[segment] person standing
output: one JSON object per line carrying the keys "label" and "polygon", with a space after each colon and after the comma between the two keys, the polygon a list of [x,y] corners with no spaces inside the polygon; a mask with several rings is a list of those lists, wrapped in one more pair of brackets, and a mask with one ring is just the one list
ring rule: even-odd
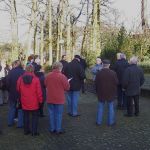
{"label": "person standing", "polygon": [[47,91],[47,100],[49,116],[50,125],[49,130],[51,133],[55,133],[55,132],[59,134],[64,133],[64,130],[62,128],[62,119],[63,109],[65,101],[65,91],[69,90],[70,85],[66,77],[61,72],[63,67],[62,63],[58,62],[57,62],[52,65],[52,72],[47,75],[45,80],[45,84]]}
{"label": "person standing", "polygon": [[[85,73],[87,66],[87,64],[84,58],[80,57],[80,63],[84,71],[84,73]],[[85,93],[85,80],[83,80],[82,83],[81,89],[83,94]],[[85,76],[85,78],[86,78],[86,77]]]}
{"label": "person standing", "polygon": [[68,64],[65,70],[65,74],[68,79],[70,79],[70,89],[67,93],[68,112],[68,116],[69,114],[70,116],[75,117],[79,116],[78,111],[78,102],[81,88],[83,80],[85,79],[85,74],[83,69],[80,63],[80,57],[79,55],[75,55],[73,60]]}
{"label": "person standing", "polygon": [[62,59],[59,61],[61,62],[63,66],[62,72],[64,75],[64,71],[68,64],[66,55],[62,55]]}
{"label": "person standing", "polygon": [[42,91],[42,95],[43,99],[39,109],[39,115],[40,117],[44,117],[44,113],[43,109],[44,107],[44,103],[46,100],[46,88],[44,83],[45,77],[44,72],[40,69],[42,69],[42,66],[38,64],[35,69],[35,71],[34,71],[36,76],[39,78]]}
{"label": "person standing", "polygon": [[[17,102],[19,98],[19,94],[16,87],[17,87],[17,81],[19,78],[24,72],[23,67],[22,69],[21,62],[19,60],[15,60],[17,61],[14,61],[12,70],[10,70],[6,79],[6,85],[8,89],[9,93],[8,100],[9,105],[8,116],[8,125],[9,127],[13,126],[16,112],[17,109],[16,108]],[[16,126],[21,127],[23,126],[22,117],[23,119],[23,117],[23,116],[19,118],[21,119],[18,119],[18,125]],[[21,116],[20,114],[19,116]]]}
{"label": "person standing", "polygon": [[115,118],[114,103],[115,97],[117,93],[117,87],[118,81],[117,76],[115,72],[109,69],[110,65],[110,61],[108,60],[103,60],[103,67],[101,71],[97,73],[95,81],[96,88],[96,92],[98,97],[98,109],[96,123],[97,125],[101,125],[102,123],[103,114],[105,102],[107,102],[108,108],[108,126],[113,126],[115,123]]}
{"label": "person standing", "polygon": [[125,89],[125,93],[127,97],[127,114],[124,116],[131,117],[133,116],[133,103],[134,101],[135,110],[134,115],[137,116],[139,115],[139,102],[140,88],[144,83],[145,79],[144,78],[144,74],[141,68],[137,66],[138,60],[138,58],[134,56],[130,59],[129,63],[130,61],[130,66],[125,70],[123,78],[123,88]]}
{"label": "person standing", "polygon": [[[17,90],[19,91],[20,95],[20,100],[22,108],[24,115],[24,134],[27,135],[31,133],[32,133],[32,136],[36,136],[39,135],[38,130],[38,113],[39,107],[42,103],[42,99],[43,100],[41,87],[39,79],[35,76],[34,71],[34,66],[31,64],[30,64],[26,66],[26,72],[18,79],[17,84]],[[30,131],[30,115],[32,115],[32,128]]]}
{"label": "person standing", "polygon": [[99,71],[101,70],[103,66],[102,67],[102,63],[101,58],[97,57],[96,60],[96,64],[92,67],[91,72],[93,76],[93,81],[95,81],[96,75],[98,72]]}
{"label": "person standing", "polygon": [[114,66],[114,70],[117,74],[117,75],[119,82],[117,90],[118,92],[117,97],[118,103],[117,105],[118,109],[126,109],[126,100],[125,93],[122,86],[122,80],[125,69],[129,66],[128,62],[127,62],[125,54],[121,53],[117,53],[117,60]]}

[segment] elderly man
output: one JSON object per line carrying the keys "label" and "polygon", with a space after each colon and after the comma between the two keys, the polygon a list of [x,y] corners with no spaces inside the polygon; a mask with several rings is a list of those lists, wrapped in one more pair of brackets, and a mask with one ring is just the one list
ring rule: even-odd
{"label": "elderly man", "polygon": [[103,69],[101,71],[97,73],[95,81],[96,88],[96,92],[98,97],[99,104],[98,102],[98,108],[96,124],[99,125],[103,124],[102,123],[103,114],[104,106],[105,102],[107,102],[108,106],[108,124],[109,126],[113,126],[115,123],[115,119],[114,102],[117,91],[117,87],[118,81],[117,76],[115,72],[109,69],[110,65],[110,61],[108,60],[103,60]]}
{"label": "elderly man", "polygon": [[96,60],[96,64],[92,67],[91,72],[93,75],[93,80],[95,80],[96,75],[98,72],[99,71],[102,69],[102,63],[101,58],[97,57]]}
{"label": "elderly man", "polygon": [[117,96],[118,102],[118,109],[126,109],[126,101],[125,94],[123,90],[122,84],[122,80],[125,69],[129,66],[128,62],[127,62],[125,54],[121,53],[117,53],[117,60],[114,66],[114,69],[117,74],[118,80],[119,80],[118,89],[118,98]]}
{"label": "elderly man", "polygon": [[144,76],[143,72],[141,68],[137,66],[138,58],[134,56],[134,57],[131,58],[129,62],[130,62],[130,66],[126,69],[123,77],[123,86],[125,90],[125,93],[127,97],[127,114],[124,116],[131,117],[133,114],[133,102],[134,100],[135,110],[135,116],[138,116],[139,114],[139,102],[140,88],[144,83]]}

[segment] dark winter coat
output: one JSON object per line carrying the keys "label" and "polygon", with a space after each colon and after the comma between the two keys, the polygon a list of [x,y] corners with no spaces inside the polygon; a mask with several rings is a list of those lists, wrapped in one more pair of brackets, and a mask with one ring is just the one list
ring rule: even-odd
{"label": "dark winter coat", "polygon": [[80,91],[82,83],[82,82],[85,78],[85,75],[84,70],[80,64],[80,63],[77,59],[73,59],[67,66],[65,69],[65,74],[68,79],[72,78],[72,80],[70,82],[70,90],[73,91]]}
{"label": "dark winter coat", "polygon": [[39,72],[35,72],[35,75],[39,78],[41,86],[42,91],[43,103],[46,99],[46,89],[44,81],[45,81],[45,76],[43,72],[37,71]]}
{"label": "dark winter coat", "polygon": [[121,60],[117,60],[114,66],[114,70],[117,74],[117,75],[119,82],[120,86],[122,84],[122,80],[125,69],[129,66],[128,62],[124,59],[119,59]]}
{"label": "dark winter coat", "polygon": [[59,61],[61,62],[63,66],[62,72],[64,75],[65,68],[67,67],[68,63],[67,61],[63,60]]}
{"label": "dark winter coat", "polygon": [[144,83],[145,79],[144,78],[144,74],[141,68],[136,65],[132,64],[134,65],[131,65],[125,70],[123,78],[123,87],[125,90],[126,95],[129,96],[135,96],[140,94],[140,88]]}
{"label": "dark winter coat", "polygon": [[6,79],[6,82],[7,88],[9,92],[9,101],[10,103],[13,102],[17,101],[18,97],[19,99],[19,94],[16,88],[17,86],[17,81],[21,75],[25,72],[21,67],[15,67],[17,68],[13,68],[12,71],[11,69]]}
{"label": "dark winter coat", "polygon": [[97,73],[95,81],[96,89],[96,91],[98,98],[99,101],[113,101],[115,98],[117,92],[117,88],[118,82],[117,76],[115,72],[109,69],[105,68],[102,69],[102,70]]}

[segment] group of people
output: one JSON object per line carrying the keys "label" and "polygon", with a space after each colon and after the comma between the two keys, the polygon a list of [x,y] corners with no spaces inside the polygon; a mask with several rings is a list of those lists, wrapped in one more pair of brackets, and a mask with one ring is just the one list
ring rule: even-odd
{"label": "group of people", "polygon": [[[116,124],[115,114],[114,103],[114,101],[117,95],[117,108],[121,110],[127,110],[125,114],[124,114],[126,117],[139,116],[139,102],[140,88],[144,83],[144,74],[141,68],[137,65],[138,63],[138,58],[134,56],[130,58],[129,63],[126,59],[126,57],[124,53],[118,53],[117,55],[117,59],[116,63],[112,66],[109,65],[111,64],[109,60],[105,60],[101,61],[101,59],[97,57],[96,64],[91,70],[93,74],[93,79],[95,83],[96,87],[96,92],[99,100],[98,107],[97,117],[96,124],[101,126],[103,117],[104,105],[106,101],[108,105],[108,126],[112,126]],[[134,113],[133,115],[133,111],[134,109]],[[132,107],[135,106],[134,108]]]}
{"label": "group of people", "polygon": [[[48,110],[49,118],[49,133],[61,134],[65,132],[62,127],[62,118],[65,100],[67,101],[67,112],[70,117],[77,117],[81,115],[78,112],[78,104],[81,88],[83,93],[85,92],[84,83],[85,78],[86,80],[85,72],[86,66],[87,68],[86,61],[80,56],[76,54],[71,62],[67,62],[65,54],[60,62],[55,62],[52,66],[51,72],[45,75],[40,64],[40,58],[29,57],[29,58],[24,70],[19,60],[13,61],[13,66],[6,77],[6,86],[8,90],[9,94],[8,100],[9,104],[8,117],[8,126],[11,127],[14,125],[14,120],[17,114],[18,119],[17,126],[19,128],[24,128],[24,135],[32,134],[33,137],[39,135],[38,128],[38,116],[44,117],[43,109],[45,100],[46,101]],[[108,125],[113,126],[116,122],[115,118],[114,101],[116,97],[117,89],[118,91],[118,109],[127,109],[127,116],[131,117],[133,114],[133,101],[134,99],[135,111],[135,115],[138,116],[139,114],[139,100],[140,88],[144,81],[144,76],[142,71],[137,65],[138,57],[132,57],[128,63],[124,54],[120,52],[117,56],[117,61],[114,66],[110,70],[110,61],[106,59],[101,61],[100,57],[96,59],[96,65],[92,67],[91,72],[92,73],[98,99],[98,107],[96,123],[97,125],[101,125],[103,116],[104,106],[105,102],[108,102]],[[32,126],[30,129],[30,115],[32,115]]]}

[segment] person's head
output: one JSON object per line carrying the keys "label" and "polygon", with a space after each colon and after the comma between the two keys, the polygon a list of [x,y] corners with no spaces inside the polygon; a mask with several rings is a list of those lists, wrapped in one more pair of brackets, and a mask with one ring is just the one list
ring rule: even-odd
{"label": "person's head", "polygon": [[98,64],[98,65],[102,63],[101,58],[97,57],[96,60],[96,64]]}
{"label": "person's head", "polygon": [[28,57],[28,62],[32,62],[31,63],[34,61],[34,57],[32,55]]}
{"label": "person's head", "polygon": [[65,60],[66,62],[67,59],[66,55],[62,55],[62,60]]}
{"label": "person's head", "polygon": [[117,60],[120,60],[121,58],[121,53],[117,53]]}
{"label": "person's head", "polygon": [[80,62],[81,57],[79,55],[75,55],[74,58],[78,60]]}
{"label": "person's head", "polygon": [[138,57],[134,56],[130,58],[129,63],[132,64],[137,64],[138,62]]}
{"label": "person's head", "polygon": [[38,57],[35,59],[35,63],[39,65],[40,65],[40,61],[41,62],[39,58]]}
{"label": "person's head", "polygon": [[27,73],[28,72],[33,73],[34,71],[34,66],[32,64],[28,64],[30,65],[27,65],[25,69]]}
{"label": "person's head", "polygon": [[120,54],[120,59],[126,59],[126,55],[123,53]]}
{"label": "person's head", "polygon": [[21,66],[21,64],[20,60],[15,60],[12,64],[12,68],[15,68]]}
{"label": "person's head", "polygon": [[110,60],[106,59],[102,61],[103,64],[103,68],[109,68],[110,66]]}
{"label": "person's head", "polygon": [[55,62],[52,66],[52,70],[56,69],[60,71],[62,71],[63,66],[61,62]]}

